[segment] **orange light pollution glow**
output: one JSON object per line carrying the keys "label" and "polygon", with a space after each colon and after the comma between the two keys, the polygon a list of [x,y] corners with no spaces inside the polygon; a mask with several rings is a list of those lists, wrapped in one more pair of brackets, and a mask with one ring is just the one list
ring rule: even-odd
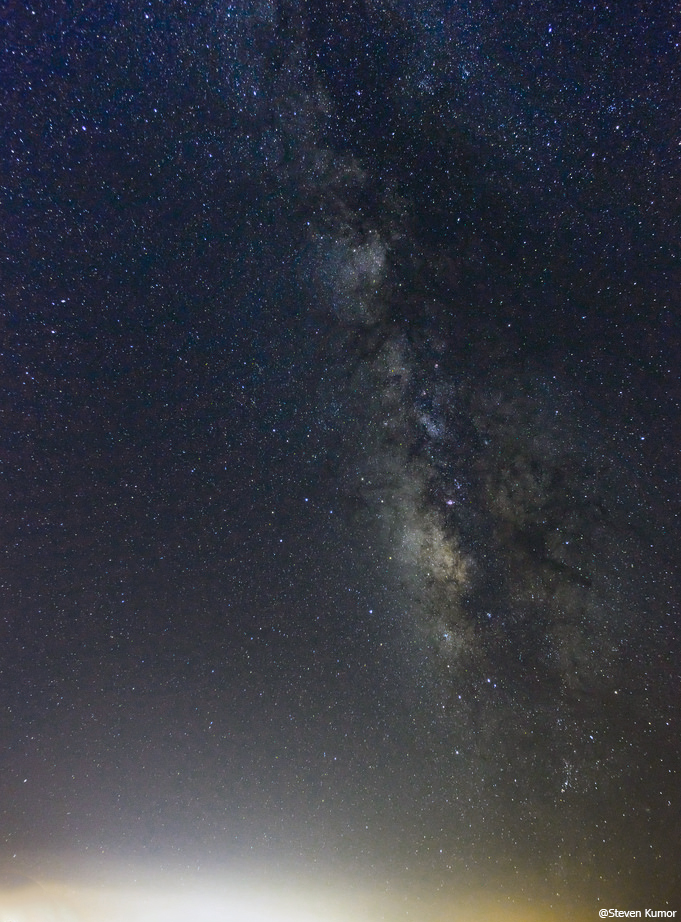
{"label": "orange light pollution glow", "polygon": [[190,871],[157,870],[149,863],[120,862],[114,867],[74,861],[67,870],[53,864],[53,872],[28,872],[6,869],[0,881],[0,922],[349,922],[533,922],[571,922],[597,918],[598,907],[583,912],[573,905],[535,901],[526,895],[513,897],[481,887],[473,889],[453,884],[448,892],[406,882],[393,886],[389,880],[369,881],[333,873],[296,871],[271,873],[266,866]]}

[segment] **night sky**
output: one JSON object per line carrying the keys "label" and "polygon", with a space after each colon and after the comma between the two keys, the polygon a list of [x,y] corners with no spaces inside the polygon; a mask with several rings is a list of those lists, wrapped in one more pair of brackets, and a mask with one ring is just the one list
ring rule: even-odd
{"label": "night sky", "polygon": [[681,622],[678,556],[681,317],[681,15],[666,2],[319,0],[50,0],[10,3],[1,13],[0,642],[0,866],[30,871],[38,860],[143,861],[146,866],[298,868],[425,894],[444,900],[441,920],[481,885],[502,900],[545,901],[591,920],[603,906],[681,910]]}

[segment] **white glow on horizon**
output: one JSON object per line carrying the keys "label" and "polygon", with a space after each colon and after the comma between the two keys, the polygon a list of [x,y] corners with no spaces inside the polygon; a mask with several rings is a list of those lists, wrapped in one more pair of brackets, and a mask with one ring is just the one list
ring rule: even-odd
{"label": "white glow on horizon", "polygon": [[307,874],[283,876],[263,869],[241,873],[213,871],[209,874],[162,873],[129,865],[124,869],[86,870],[50,875],[26,875],[17,886],[0,886],[0,922],[484,922],[574,922],[580,915],[574,911],[560,913],[545,904],[526,899],[510,900],[473,892],[464,894],[454,886],[449,894],[423,887],[399,890],[386,883],[367,885],[353,877],[336,875],[325,881]]}

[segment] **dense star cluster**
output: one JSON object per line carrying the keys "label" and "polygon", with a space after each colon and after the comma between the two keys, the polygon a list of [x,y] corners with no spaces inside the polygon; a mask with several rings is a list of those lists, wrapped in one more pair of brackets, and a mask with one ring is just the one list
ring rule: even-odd
{"label": "dense star cluster", "polygon": [[291,861],[404,884],[449,914],[483,882],[500,899],[546,901],[591,919],[599,906],[681,908],[679,746],[681,623],[678,561],[681,175],[681,20],[664,4],[361,2],[80,1],[9,5],[2,19],[2,245],[0,660],[0,858],[9,875],[44,856],[97,855],[109,860],[231,864],[251,857],[279,868]]}

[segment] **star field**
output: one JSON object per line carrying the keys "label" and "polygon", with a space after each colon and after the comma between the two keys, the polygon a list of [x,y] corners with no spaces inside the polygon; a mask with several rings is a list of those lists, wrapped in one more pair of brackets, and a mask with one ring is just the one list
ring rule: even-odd
{"label": "star field", "polygon": [[679,344],[680,22],[670,5],[390,2],[82,2],[8,5],[2,19],[2,293],[0,469],[0,861],[27,874],[38,856],[230,867],[249,859],[280,870],[290,861],[340,874],[449,900],[485,885],[495,896],[591,917],[599,907],[681,909],[679,747]]}

